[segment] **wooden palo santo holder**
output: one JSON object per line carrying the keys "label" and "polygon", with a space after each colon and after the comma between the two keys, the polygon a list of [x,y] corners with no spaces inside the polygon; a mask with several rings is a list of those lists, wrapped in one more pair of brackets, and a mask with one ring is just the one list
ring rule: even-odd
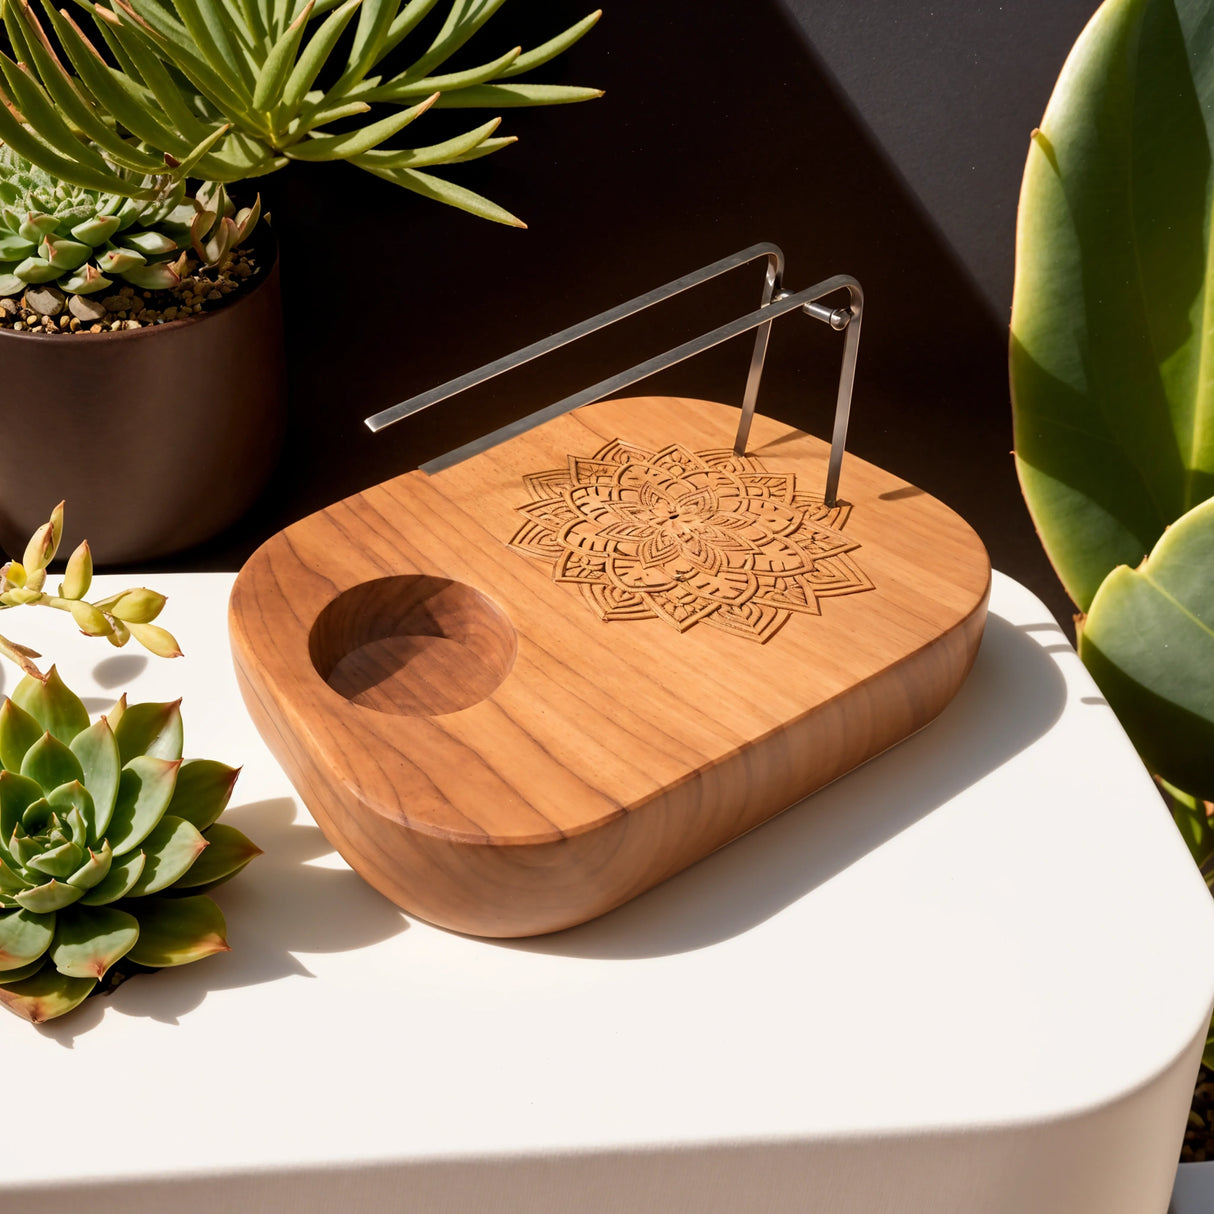
{"label": "wooden palo santo holder", "polygon": [[957,515],[927,494],[875,466],[849,456],[844,496],[831,508],[821,498],[831,448],[802,431],[756,415],[745,457],[732,455],[739,410],[713,402],[645,397],[586,405],[435,474],[411,471],[289,526],[257,550],[236,581],[230,629],[239,683],[254,721],[332,845],[370,884],[405,909],[444,928],[508,938],[554,931],[601,915],[693,863],[926,725],[956,693],[975,656],[984,623],[990,572],[982,542]]}

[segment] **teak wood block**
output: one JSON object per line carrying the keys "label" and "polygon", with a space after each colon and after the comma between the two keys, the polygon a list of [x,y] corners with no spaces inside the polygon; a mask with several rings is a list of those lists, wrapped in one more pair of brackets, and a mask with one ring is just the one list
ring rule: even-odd
{"label": "teak wood block", "polygon": [[923,491],[851,455],[843,466],[840,510],[822,505],[828,445],[791,427],[757,416],[746,460],[729,455],[739,411],[721,404],[673,398],[636,398],[588,405],[430,477],[419,470],[378,485],[288,527],[256,551],[236,582],[229,615],[237,674],[252,718],[332,844],[367,881],[405,909],[441,926],[484,936],[522,936],[559,930],[604,913],[698,860],[927,724],[957,691],[975,656],[985,617],[990,571],[983,544],[958,516]]}

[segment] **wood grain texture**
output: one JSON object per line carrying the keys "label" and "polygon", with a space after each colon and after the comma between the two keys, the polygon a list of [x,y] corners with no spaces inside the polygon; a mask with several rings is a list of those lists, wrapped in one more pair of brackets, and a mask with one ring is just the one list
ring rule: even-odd
{"label": "wood grain texture", "polygon": [[[538,934],[583,922],[635,896],[927,724],[957,691],[975,656],[985,617],[990,565],[977,535],[947,507],[895,476],[848,456],[840,488],[850,510],[820,524],[848,541],[846,555],[866,584],[788,615],[767,637],[662,618],[596,618],[579,586],[554,580],[552,565],[508,546],[520,534],[520,507],[535,499],[524,478],[569,466],[568,456],[592,457],[618,438],[654,454],[676,443],[693,454],[729,448],[738,410],[719,404],[672,398],[637,398],[590,405],[431,477],[417,471],[372,488],[287,528],[255,553],[237,580],[231,603],[231,633],[238,677],[252,717],[332,844],[376,889],[425,920],[489,937]],[[758,416],[748,451],[772,477],[795,475],[798,493],[821,493],[829,447],[795,429]]]}

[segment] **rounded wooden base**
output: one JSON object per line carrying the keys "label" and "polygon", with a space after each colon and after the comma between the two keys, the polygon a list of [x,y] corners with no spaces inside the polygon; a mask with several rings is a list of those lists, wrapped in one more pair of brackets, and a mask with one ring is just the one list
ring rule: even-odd
{"label": "rounded wooden base", "polygon": [[402,907],[441,926],[492,937],[557,931],[605,912],[701,858],[927,724],[957,691],[976,653],[985,617],[990,565],[979,539],[959,517],[924,492],[852,456],[844,464],[840,504],[822,503],[828,444],[782,424],[757,417],[746,458],[729,452],[738,410],[710,402],[639,397],[587,406],[435,475],[412,472],[312,515],[267,542],[242,570],[231,599],[231,628],[237,674],[252,717],[331,842],[363,877]]}

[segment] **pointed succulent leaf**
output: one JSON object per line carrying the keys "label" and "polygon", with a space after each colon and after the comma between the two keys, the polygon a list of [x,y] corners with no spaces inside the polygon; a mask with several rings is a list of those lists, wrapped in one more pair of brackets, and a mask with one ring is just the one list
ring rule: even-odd
{"label": "pointed succulent leaf", "polygon": [[439,98],[439,93],[434,93],[419,104],[349,132],[335,135],[316,135],[286,149],[286,155],[292,159],[310,161],[349,159],[374,148],[397,133],[431,107]]}
{"label": "pointed succulent leaf", "polygon": [[0,984],[7,985],[21,982],[37,973],[46,966],[50,964],[48,959],[44,953],[33,961],[16,969],[0,972]]}
{"label": "pointed succulent leaf", "polygon": [[253,109],[266,112],[282,99],[284,85],[294,65],[306,25],[311,16],[315,0],[309,1],[273,45],[264,59],[256,80],[252,101]]}
{"label": "pointed succulent leaf", "polygon": [[7,698],[0,705],[0,765],[11,772],[19,772],[25,753],[42,736],[43,730],[34,718]]}
{"label": "pointed succulent leaf", "polygon": [[77,905],[57,914],[53,941],[49,949],[49,957],[59,972],[71,977],[100,979],[116,961],[127,954],[139,938],[140,926],[135,916],[113,907],[94,907]]}
{"label": "pointed succulent leaf", "polygon": [[83,771],[79,762],[68,746],[50,733],[46,733],[30,747],[23,758],[20,774],[35,781],[44,789],[52,789],[75,780],[83,780]]}
{"label": "pointed succulent leaf", "polygon": [[207,841],[192,823],[166,815],[143,842],[143,849],[148,858],[142,874],[129,893],[133,897],[157,893],[172,885],[184,875],[208,847]]}
{"label": "pointed succulent leaf", "polygon": [[27,213],[25,217],[19,221],[19,234],[24,238],[36,243],[40,242],[43,236],[55,231],[58,226],[58,220],[51,215],[32,213]]}
{"label": "pointed succulent leaf", "polygon": [[[132,270],[145,264],[146,260],[143,255],[134,250],[113,246],[100,256],[97,260],[98,267],[105,275],[126,275]],[[18,273],[22,272],[18,267]]]}
{"label": "pointed succulent leaf", "polygon": [[50,945],[54,934],[56,916],[52,914],[39,914],[23,909],[0,912],[0,971],[6,972],[25,967],[42,956]]}
{"label": "pointed succulent leaf", "polygon": [[6,844],[27,808],[42,798],[43,790],[35,781],[10,770],[2,770],[0,774],[0,841]]}
{"label": "pointed succulent leaf", "polygon": [[5,233],[0,236],[0,261],[18,261],[35,252],[37,244],[13,233]]}
{"label": "pointed succulent leaf", "polygon": [[130,639],[130,635],[129,631],[121,621],[115,621],[113,630],[106,639],[117,648],[122,648]]}
{"label": "pointed succulent leaf", "polygon": [[[73,781],[56,787],[46,797],[49,808],[63,820],[72,824],[72,837],[75,842],[82,844],[88,842],[88,833],[87,824],[95,821],[95,809],[93,800],[85,785],[79,781]],[[78,839],[76,823],[82,828]]]}
{"label": "pointed succulent leaf", "polygon": [[107,877],[113,862],[112,852],[107,840],[97,851],[89,850],[87,860],[73,873],[67,879],[68,883],[86,893],[96,887]]}
{"label": "pointed succulent leaf", "polygon": [[81,896],[82,891],[71,885],[53,878],[44,884],[13,893],[13,898],[22,908],[40,914],[44,914],[60,910],[78,900]]}
{"label": "pointed succulent leaf", "polygon": [[177,251],[177,243],[169,237],[156,229],[124,234],[123,239],[124,246],[134,249],[146,257],[156,257]]}
{"label": "pointed succulent leaf", "polygon": [[23,889],[32,887],[34,882],[26,879],[6,862],[3,858],[0,858],[0,895],[10,895]]}
{"label": "pointed succulent leaf", "polygon": [[80,242],[49,236],[47,236],[40,247],[41,256],[51,265],[60,271],[69,271],[77,269],[89,259],[93,251],[89,245]]}
{"label": "pointed succulent leaf", "polygon": [[202,831],[206,831],[220,816],[229,800],[240,770],[214,760],[192,759],[183,762],[178,774],[173,796],[166,813],[185,819]]}
{"label": "pointed succulent leaf", "polygon": [[68,743],[89,725],[89,715],[82,702],[62,681],[53,665],[43,681],[30,677],[23,678],[14,690],[11,698],[42,725],[44,729],[63,742]]}
{"label": "pointed succulent leaf", "polygon": [[81,295],[91,294],[112,286],[112,280],[102,275],[92,264],[86,264],[81,270],[60,280],[60,288],[67,293]]}
{"label": "pointed succulent leaf", "polygon": [[603,90],[574,86],[530,84],[479,84],[449,92],[444,92],[436,104],[436,108],[489,108],[493,109],[578,103],[603,96]]}
{"label": "pointed succulent leaf", "polygon": [[97,844],[103,838],[108,827],[117,794],[122,764],[119,747],[107,718],[103,717],[73,739],[70,747],[82,767],[82,782],[90,795],[93,805],[93,830],[90,841]]}
{"label": "pointed succulent leaf", "polygon": [[[116,730],[127,709],[127,701],[125,691],[120,696],[113,706],[104,715],[112,731]],[[104,602],[98,605],[104,610],[108,609]]]}
{"label": "pointed succulent leaf", "polygon": [[44,964],[34,976],[19,982],[0,986],[0,1004],[31,1023],[39,1024],[67,1013],[82,1003],[96,985],[96,979],[71,977],[60,973],[52,966]]}
{"label": "pointed succulent leaf", "polygon": [[120,221],[117,215],[98,215],[80,223],[70,229],[73,237],[91,248],[104,244],[119,229]]}
{"label": "pointed succulent leaf", "polygon": [[506,78],[522,74],[543,65],[572,46],[594,26],[603,14],[599,8],[557,36],[521,55],[501,75]]}
{"label": "pointed succulent leaf", "polygon": [[208,266],[218,266],[224,263],[231,249],[237,245],[237,229],[234,219],[224,217],[216,227],[208,240],[203,243],[204,262]]}
{"label": "pointed succulent leaf", "polygon": [[184,875],[174,884],[174,889],[210,889],[235,876],[253,859],[262,853],[261,849],[237,829],[224,823],[215,823],[207,829],[203,836],[209,845]]}
{"label": "pointed succulent leaf", "polygon": [[329,14],[312,35],[291,71],[283,90],[282,103],[289,116],[295,113],[327,61],[343,31],[363,0],[347,0]]}
{"label": "pointed succulent leaf", "polygon": [[146,588],[130,589],[117,596],[108,610],[114,617],[129,623],[149,623],[157,617],[166,603],[166,596]]}
{"label": "pointed succulent leaf", "polygon": [[160,820],[171,799],[180,760],[170,761],[141,754],[125,765],[121,776],[117,800],[107,835],[116,858],[133,850],[143,841]]}
{"label": "pointed succulent leaf", "polygon": [[126,708],[114,729],[113,734],[124,766],[137,756],[146,755],[159,759],[175,760],[181,758],[183,747],[183,726],[180,708],[181,700],[171,702],[134,704]]}
{"label": "pointed succulent leaf", "polygon": [[61,270],[44,258],[38,257],[28,257],[17,265],[15,271],[16,275],[27,283],[38,284],[54,280],[61,274]]}
{"label": "pointed succulent leaf", "polygon": [[139,266],[123,271],[121,276],[133,285],[144,290],[167,290],[180,286],[180,277],[169,263],[158,263],[143,266]]}
{"label": "pointed succulent leaf", "polygon": [[261,204],[260,193],[255,198],[252,208],[242,208],[235,217],[236,229],[236,244],[239,245],[244,243],[258,222],[261,214]]}
{"label": "pointed succulent leaf", "polygon": [[128,895],[141,875],[146,863],[146,854],[138,850],[118,859],[112,860],[107,874],[102,880],[85,892],[80,900],[83,905],[105,905],[116,901]]}
{"label": "pointed succulent leaf", "polygon": [[86,539],[73,552],[67,563],[63,580],[59,592],[61,597],[72,600],[80,600],[87,593],[92,581],[92,565],[91,550]]}
{"label": "pointed succulent leaf", "polygon": [[213,901],[204,894],[182,898],[148,898],[136,903],[141,933],[138,942],[128,955],[138,964],[155,967],[164,967],[186,964],[229,949],[226,938],[226,925],[222,913]]}
{"label": "pointed succulent leaf", "polygon": [[420,195],[492,221],[519,228],[527,227],[522,221],[498,205],[466,188],[417,170],[405,168],[382,168],[362,157],[353,157],[353,163],[391,182]]}
{"label": "pointed succulent leaf", "polygon": [[36,872],[49,877],[65,880],[74,873],[79,866],[85,854],[84,849],[71,842],[65,842],[57,847],[45,850],[31,859],[26,871]]}

